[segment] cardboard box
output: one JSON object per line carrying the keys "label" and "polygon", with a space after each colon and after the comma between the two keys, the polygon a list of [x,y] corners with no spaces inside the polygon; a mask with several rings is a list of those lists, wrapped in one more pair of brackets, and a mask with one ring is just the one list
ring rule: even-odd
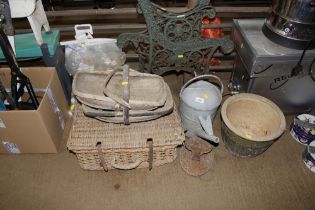
{"label": "cardboard box", "polygon": [[[38,110],[18,110],[0,111],[0,153],[14,154],[25,153],[56,153],[63,135],[64,127],[65,124],[68,119],[68,106],[59,80],[55,69],[50,67],[40,67],[36,68],[23,68],[23,73],[28,76],[37,95],[41,95],[43,97],[38,97],[40,104]],[[10,69],[0,69],[0,78],[6,87],[10,87],[10,79],[11,81]]]}

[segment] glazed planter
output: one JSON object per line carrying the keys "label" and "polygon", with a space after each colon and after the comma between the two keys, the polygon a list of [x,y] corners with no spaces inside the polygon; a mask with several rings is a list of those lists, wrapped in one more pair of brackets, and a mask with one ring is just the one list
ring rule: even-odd
{"label": "glazed planter", "polygon": [[223,141],[226,147],[231,153],[239,157],[248,158],[258,156],[264,152],[273,144],[275,140],[279,138],[285,129],[285,118],[281,110],[270,100],[258,95],[245,93],[243,93],[232,96],[225,101],[221,108],[222,126],[221,125]]}

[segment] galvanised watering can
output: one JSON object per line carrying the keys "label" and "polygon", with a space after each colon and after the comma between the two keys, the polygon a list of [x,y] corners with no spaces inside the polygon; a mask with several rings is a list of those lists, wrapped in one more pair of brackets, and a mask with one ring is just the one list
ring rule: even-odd
{"label": "galvanised watering can", "polygon": [[[224,89],[223,84],[220,78],[214,75],[202,75],[194,78],[188,81],[182,88],[180,94],[180,102],[179,111],[182,122],[183,127],[187,130],[186,134],[188,137],[197,136],[213,142],[218,144],[219,138],[213,135],[212,122],[217,110],[221,103],[223,90]],[[213,78],[219,82],[221,89],[207,81],[204,81],[204,79],[208,79]]]}

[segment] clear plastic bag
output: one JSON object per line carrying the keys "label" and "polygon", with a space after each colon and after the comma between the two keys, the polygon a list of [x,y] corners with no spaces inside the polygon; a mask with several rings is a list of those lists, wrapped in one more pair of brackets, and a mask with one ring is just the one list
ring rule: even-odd
{"label": "clear plastic bag", "polygon": [[78,71],[82,70],[87,71],[93,71],[95,70],[100,71],[105,70],[109,68],[114,68],[118,66],[122,66],[125,62],[126,58],[125,54],[116,44],[116,39],[98,38],[93,39],[93,30],[91,24],[84,24],[80,25],[75,25],[75,31],[76,33],[75,38],[76,40],[60,43],[65,46],[65,65],[67,70],[70,75],[74,75]]}
{"label": "clear plastic bag", "polygon": [[74,43],[70,45],[66,45],[66,68],[70,75],[74,75],[78,71],[83,70],[87,71],[91,71],[98,70],[96,71],[105,70],[109,68],[114,68],[117,66],[121,66],[125,63],[126,57],[124,52],[120,49],[119,49],[115,43],[109,43],[91,44],[93,45],[86,44],[86,45],[78,43]]}

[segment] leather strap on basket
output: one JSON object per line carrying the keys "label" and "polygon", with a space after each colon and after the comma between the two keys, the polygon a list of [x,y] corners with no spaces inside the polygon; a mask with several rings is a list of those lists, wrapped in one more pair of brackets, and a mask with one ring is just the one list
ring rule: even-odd
{"label": "leather strap on basket", "polygon": [[148,139],[147,142],[149,146],[148,160],[149,166],[149,170],[151,170],[153,166],[153,141],[152,139]]}
{"label": "leather strap on basket", "polygon": [[101,143],[97,143],[96,148],[97,146],[98,155],[102,166],[105,172],[108,172],[108,169],[104,156],[101,145]]}
{"label": "leather strap on basket", "polygon": [[[122,69],[121,68],[117,68],[115,69],[111,72],[108,75],[105,79],[105,87],[103,91],[105,95],[109,97],[115,101],[123,106],[123,116],[124,124],[127,125],[129,124],[129,109],[131,108],[129,104],[129,67],[128,65],[124,65]],[[121,83],[121,84],[123,87],[123,98],[121,98],[115,94],[110,91],[107,87],[108,84],[113,75],[119,70],[123,70],[123,76],[122,74],[123,80]]]}

